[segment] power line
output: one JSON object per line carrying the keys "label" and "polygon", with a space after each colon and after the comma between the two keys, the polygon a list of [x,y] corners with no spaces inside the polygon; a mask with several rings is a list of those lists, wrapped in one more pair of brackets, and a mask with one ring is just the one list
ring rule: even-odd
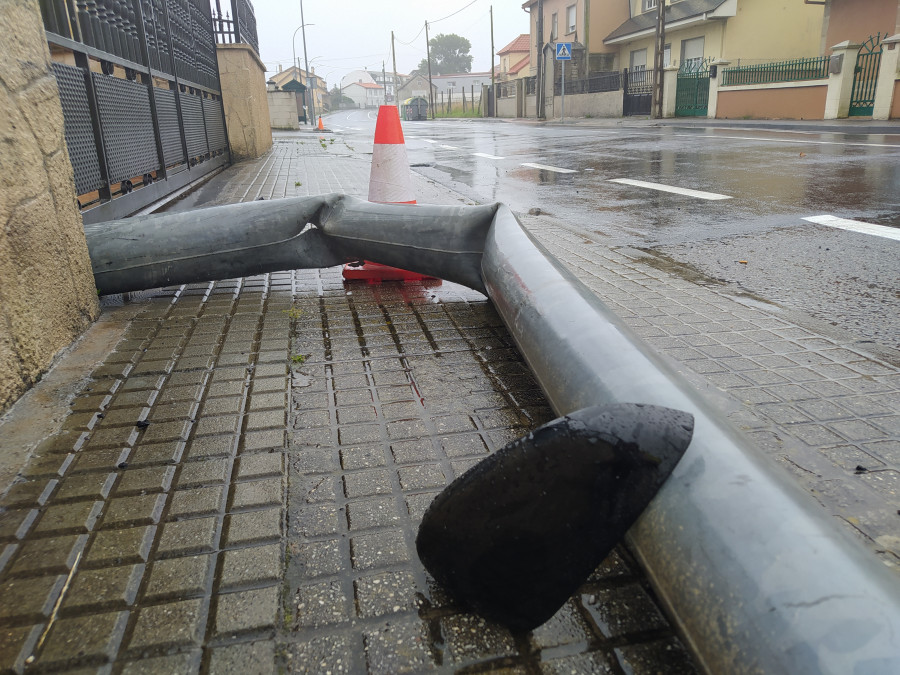
{"label": "power line", "polygon": [[466,9],[477,2],[479,0],[471,0],[473,1],[456,11],[440,19],[433,21],[427,22],[432,24],[439,22],[452,17]]}

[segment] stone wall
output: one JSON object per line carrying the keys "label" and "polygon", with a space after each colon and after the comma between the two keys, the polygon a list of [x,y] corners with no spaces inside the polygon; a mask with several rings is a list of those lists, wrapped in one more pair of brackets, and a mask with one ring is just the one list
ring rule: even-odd
{"label": "stone wall", "polygon": [[240,44],[217,44],[217,53],[219,72],[229,143],[233,159],[237,160],[259,157],[273,147],[266,90],[265,67],[250,45]]}
{"label": "stone wall", "polygon": [[64,140],[62,114],[56,82],[50,70],[50,60],[38,0],[3,0],[0,4],[0,112],[0,226],[0,412],[4,411],[30,386],[40,379],[60,350],[68,346],[100,313],[80,215],[76,206],[73,173]]}
{"label": "stone wall", "polygon": [[292,92],[280,91],[270,91],[267,93],[269,112],[269,123],[271,128],[278,129],[299,129],[298,112],[298,107],[296,95]]}

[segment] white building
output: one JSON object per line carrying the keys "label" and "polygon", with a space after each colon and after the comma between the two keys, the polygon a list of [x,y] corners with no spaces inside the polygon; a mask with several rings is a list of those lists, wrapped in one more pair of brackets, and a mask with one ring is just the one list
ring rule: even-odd
{"label": "white building", "polygon": [[466,73],[447,75],[440,75],[432,76],[431,81],[435,88],[435,103],[439,102],[442,94],[445,101],[450,96],[454,102],[462,100],[462,93],[464,89],[466,98],[468,101],[474,92],[474,101],[480,100],[482,85],[491,85],[491,72]]}
{"label": "white building", "polygon": [[378,84],[365,82],[354,82],[342,87],[342,94],[355,102],[358,108],[376,108],[384,103],[384,88]]}

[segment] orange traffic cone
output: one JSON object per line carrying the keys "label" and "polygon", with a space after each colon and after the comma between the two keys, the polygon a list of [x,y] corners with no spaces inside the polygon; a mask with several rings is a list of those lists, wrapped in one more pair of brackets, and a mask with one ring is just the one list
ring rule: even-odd
{"label": "orange traffic cone", "polygon": [[318,130],[323,131],[324,129],[323,121],[321,115],[318,118]]}
{"label": "orange traffic cone", "polygon": [[[412,189],[409,166],[402,129],[397,107],[392,105],[380,106],[376,124],[368,198],[369,202],[416,204],[416,200]],[[432,280],[434,277],[366,261],[363,265],[344,265],[343,276],[346,279],[362,279],[373,283],[385,280]]]}

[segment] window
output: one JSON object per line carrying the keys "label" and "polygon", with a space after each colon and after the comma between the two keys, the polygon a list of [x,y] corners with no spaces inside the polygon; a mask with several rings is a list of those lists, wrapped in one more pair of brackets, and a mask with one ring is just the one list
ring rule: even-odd
{"label": "window", "polygon": [[665,44],[664,49],[664,56],[663,58],[664,62],[664,67],[667,67],[671,65],[671,44]]}
{"label": "window", "polygon": [[658,4],[658,0],[642,0],[643,6],[643,11],[648,11],[657,8]]}
{"label": "window", "polygon": [[566,12],[566,33],[574,33],[576,29],[576,5],[573,4],[567,7]]}
{"label": "window", "polygon": [[630,54],[630,69],[633,71],[646,69],[647,59],[647,48],[639,50],[633,51]]}
{"label": "window", "polygon": [[558,17],[557,13],[553,13],[551,19],[551,28],[550,41],[556,40],[558,36]]}
{"label": "window", "polygon": [[704,55],[704,37],[699,37],[693,39],[683,40],[681,50],[682,68],[693,69],[697,68],[702,64]]}

